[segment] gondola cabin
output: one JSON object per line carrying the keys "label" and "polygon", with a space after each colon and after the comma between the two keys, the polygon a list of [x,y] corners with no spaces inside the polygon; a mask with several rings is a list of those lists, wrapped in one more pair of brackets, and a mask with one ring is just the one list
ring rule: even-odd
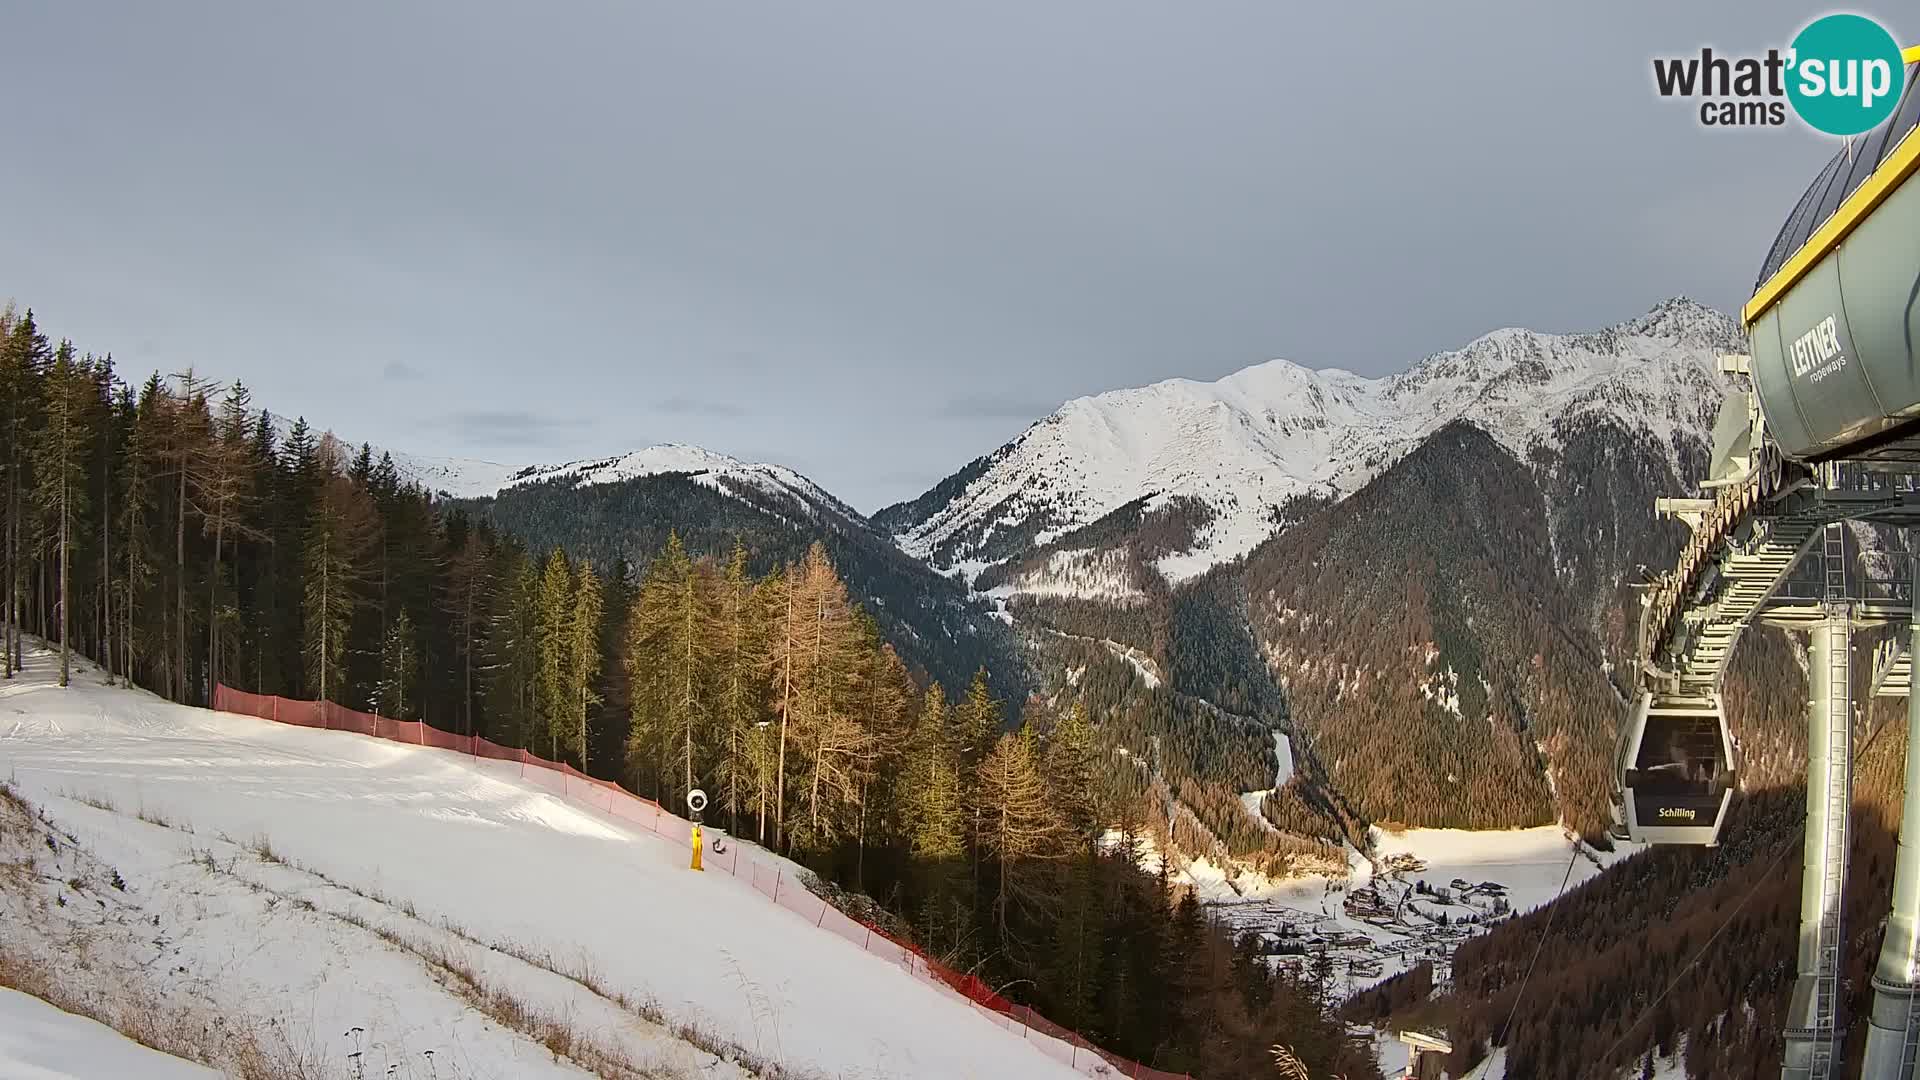
{"label": "gondola cabin", "polygon": [[1617,833],[1636,843],[1710,846],[1716,843],[1730,804],[1734,780],[1731,739],[1718,698],[1665,698],[1643,693],[1623,734],[1619,766],[1620,799],[1615,808]]}

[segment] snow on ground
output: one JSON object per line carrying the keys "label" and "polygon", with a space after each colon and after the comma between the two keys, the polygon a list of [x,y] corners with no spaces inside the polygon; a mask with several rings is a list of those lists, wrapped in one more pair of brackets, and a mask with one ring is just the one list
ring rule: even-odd
{"label": "snow on ground", "polygon": [[1568,891],[1640,848],[1622,843],[1612,852],[1600,852],[1581,844],[1577,858],[1567,833],[1558,826],[1544,826],[1527,829],[1488,831],[1441,829],[1416,829],[1397,832],[1373,829],[1376,860],[1383,862],[1395,855],[1409,855],[1426,862],[1427,869],[1418,875],[1433,884],[1444,884],[1456,877],[1476,883],[1490,879],[1501,884],[1515,912],[1525,912],[1555,899],[1565,879]]}
{"label": "snow on ground", "polygon": [[219,1073],[143,1046],[94,1021],[60,1009],[36,997],[0,987],[0,1077],[17,1080],[218,1080]]}
{"label": "snow on ground", "polygon": [[[1132,580],[1124,551],[1117,549],[1069,549],[1050,553],[1042,566],[1020,574],[1014,581],[989,589],[986,595],[999,601],[1017,596],[1042,597],[1093,598],[1124,605],[1145,602],[1147,596]],[[972,573],[976,574],[987,565],[982,563]]]}
{"label": "snow on ground", "polygon": [[1277,771],[1274,786],[1275,790],[1285,786],[1294,774],[1295,766],[1290,739],[1284,732],[1274,731]]}
{"label": "snow on ground", "polygon": [[1161,679],[1154,661],[1150,656],[1130,646],[1107,639],[1101,639],[1103,644],[1118,657],[1127,660],[1137,671],[1145,685],[1150,689],[1156,688],[1161,685]]}
{"label": "snow on ground", "polygon": [[1276,879],[1248,872],[1230,872],[1200,858],[1184,868],[1178,879],[1196,888],[1218,918],[1239,931],[1260,933],[1278,964],[1305,965],[1315,953],[1325,952],[1332,961],[1339,993],[1356,993],[1425,961],[1435,962],[1436,977],[1445,978],[1455,947],[1499,921],[1554,899],[1564,877],[1569,890],[1632,851],[1602,853],[1575,842],[1556,826],[1483,832],[1419,829],[1395,833],[1374,829],[1371,854],[1348,847],[1346,870]]}
{"label": "snow on ground", "polygon": [[[35,653],[24,676],[0,687],[0,773],[75,839],[60,846],[93,852],[125,876],[133,909],[122,912],[119,892],[96,884],[71,909],[125,913],[126,945],[212,1001],[311,1020],[313,1036],[335,1050],[340,1032],[357,1025],[408,1053],[463,1047],[474,1078],[579,1075],[521,1051],[543,1049],[503,1030],[435,985],[418,958],[388,948],[333,914],[350,915],[392,934],[458,952],[490,982],[510,986],[550,1013],[573,1016],[591,1030],[620,1033],[634,1053],[695,1058],[685,1075],[724,1077],[732,1071],[577,984],[484,947],[501,944],[565,970],[590,971],[595,987],[656,1006],[672,1024],[691,1024],[785,1065],[836,1077],[1077,1076],[945,992],[769,903],[743,879],[687,870],[685,849],[518,779],[517,768],[343,733],[309,730],[172,705],[144,692],[108,688],[91,668],[64,692],[51,684],[49,657]],[[271,846],[272,862],[249,850],[257,839]]]}
{"label": "snow on ground", "polygon": [[1400,1041],[1393,1032],[1373,1029],[1369,1036],[1373,1044],[1375,1058],[1380,1067],[1383,1077],[1394,1080],[1403,1076],[1410,1062],[1411,1051],[1407,1044]]}
{"label": "snow on ground", "polygon": [[1278,832],[1264,816],[1262,806],[1267,796],[1285,786],[1293,774],[1295,766],[1289,737],[1283,732],[1275,730],[1273,734],[1277,766],[1275,779],[1271,788],[1242,793],[1240,799],[1250,816],[1270,831]]}
{"label": "snow on ground", "polygon": [[686,474],[696,482],[725,494],[737,494],[729,485],[749,487],[768,494],[792,496],[807,504],[827,507],[846,517],[858,517],[855,512],[807,478],[784,466],[745,462],[730,456],[688,444],[665,443],[605,458],[524,467],[505,480],[500,489],[551,480],[566,481],[577,487],[611,484],[663,474]]}

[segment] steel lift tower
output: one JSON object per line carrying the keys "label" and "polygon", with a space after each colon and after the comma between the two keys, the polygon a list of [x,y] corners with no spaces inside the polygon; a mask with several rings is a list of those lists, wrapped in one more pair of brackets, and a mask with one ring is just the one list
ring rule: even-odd
{"label": "steel lift tower", "polygon": [[[1647,844],[1716,844],[1738,785],[1736,747],[1720,701],[1725,666],[1744,629],[1760,621],[1808,634],[1809,689],[1806,838],[1796,979],[1785,1029],[1783,1080],[1829,1080],[1845,1073],[1844,894],[1851,842],[1850,813],[1857,720],[1854,632],[1862,627],[1895,624],[1904,629],[1871,657],[1870,693],[1908,698],[1906,788],[1890,915],[1875,974],[1862,1074],[1865,1080],[1920,1080],[1920,702],[1911,691],[1912,656],[1920,652],[1920,593],[1911,566],[1904,581],[1878,581],[1853,573],[1849,538],[1920,528],[1920,184],[1909,183],[1920,164],[1920,49],[1909,50],[1905,95],[1888,124],[1847,144],[1816,177],[1777,236],[1742,317],[1750,353],[1723,358],[1723,370],[1746,379],[1747,388],[1728,397],[1715,424],[1712,457],[1700,497],[1659,500],[1659,508],[1693,527],[1674,566],[1647,587],[1637,647],[1638,701],[1620,736],[1614,811],[1617,835]],[[1813,577],[1796,573],[1797,564],[1818,549],[1822,571]],[[1878,527],[1856,533],[1849,522]]]}

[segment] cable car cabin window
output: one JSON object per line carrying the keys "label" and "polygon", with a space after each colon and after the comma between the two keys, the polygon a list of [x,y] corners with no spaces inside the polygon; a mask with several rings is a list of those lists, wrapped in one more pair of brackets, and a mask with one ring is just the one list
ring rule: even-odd
{"label": "cable car cabin window", "polygon": [[1666,796],[1713,796],[1731,781],[1723,759],[1718,721],[1709,717],[1680,717],[1655,715],[1648,718],[1638,757],[1626,777],[1626,784],[1638,794]]}

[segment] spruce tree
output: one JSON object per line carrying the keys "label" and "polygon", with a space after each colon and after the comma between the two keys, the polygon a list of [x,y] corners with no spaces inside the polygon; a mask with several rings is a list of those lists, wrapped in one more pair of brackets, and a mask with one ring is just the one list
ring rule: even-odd
{"label": "spruce tree", "polygon": [[915,924],[919,935],[938,950],[951,954],[963,942],[973,906],[961,887],[969,878],[965,867],[967,818],[962,801],[961,763],[952,738],[944,692],[937,682],[927,690],[912,732],[905,767],[906,792],[907,846],[918,870],[920,899]]}
{"label": "spruce tree", "polygon": [[561,733],[569,728],[574,711],[567,675],[572,642],[573,576],[565,552],[555,547],[546,561],[539,588],[536,655],[538,667],[535,685],[535,717],[539,730],[544,734],[549,757],[558,759]]}
{"label": "spruce tree", "polygon": [[383,640],[380,661],[380,676],[374,702],[376,712],[391,719],[410,720],[417,718],[418,704],[415,696],[419,673],[419,662],[416,639],[416,628],[404,607],[389,625]]}
{"label": "spruce tree", "polygon": [[1097,754],[1085,704],[1076,701],[1056,723],[1047,741],[1045,755],[1046,775],[1062,824],[1074,840],[1091,844],[1104,824]]}
{"label": "spruce tree", "polygon": [[715,772],[718,804],[725,809],[729,831],[738,834],[740,812],[751,800],[755,782],[753,763],[746,744],[750,733],[761,718],[766,689],[759,659],[765,646],[764,607],[747,572],[747,551],[737,539],[719,587],[717,618],[717,664],[714,690],[716,727],[719,733],[719,758]]}
{"label": "spruce tree", "polygon": [[26,518],[30,477],[28,470],[31,434],[37,427],[43,390],[42,377],[52,355],[48,340],[38,329],[32,310],[9,321],[9,332],[0,351],[0,407],[4,407],[4,449],[6,484],[0,496],[5,505],[6,527],[4,539],[5,611],[0,648],[6,655],[5,671],[9,678],[23,663],[22,629],[26,614],[25,586],[28,570]]}
{"label": "spruce tree", "polygon": [[[709,753],[710,714],[707,685],[714,645],[709,591],[676,533],[670,533],[666,546],[647,569],[629,625],[626,658],[632,702],[631,743],[634,752],[652,762],[661,797],[669,800],[695,786]],[[669,783],[667,762],[671,759],[679,776]]]}
{"label": "spruce tree", "polygon": [[329,444],[324,444],[320,455],[322,478],[307,527],[303,551],[304,586],[303,591],[304,651],[308,684],[323,701],[343,690],[346,672],[348,643],[353,616],[360,603],[358,589],[366,580],[365,560],[375,542],[372,509],[347,479],[331,474]]}
{"label": "spruce tree", "polygon": [[600,698],[596,688],[602,660],[599,641],[602,617],[602,586],[590,562],[582,562],[577,577],[568,627],[567,668],[566,677],[569,702],[574,710],[573,723],[569,726],[565,746],[577,759],[583,773],[588,767],[589,719]]}
{"label": "spruce tree", "polygon": [[495,575],[507,584],[496,595],[486,647],[485,701],[488,715],[487,733],[491,739],[522,747],[534,746],[538,733],[535,703],[539,676],[539,636],[541,575],[534,561],[514,545],[497,544]]}
{"label": "spruce tree", "polygon": [[476,670],[482,667],[491,621],[488,616],[493,606],[495,561],[488,535],[476,529],[466,531],[463,542],[454,551],[448,567],[445,603],[454,633],[454,656],[461,669],[461,694],[460,713],[463,733],[475,734]]}
{"label": "spruce tree", "polygon": [[962,768],[947,725],[947,705],[942,687],[936,682],[928,688],[913,732],[909,763],[910,821],[910,849],[917,858],[934,863],[956,862],[964,855],[966,823],[961,802],[962,793],[960,773]]}
{"label": "spruce tree", "polygon": [[49,527],[51,545],[57,560],[56,632],[60,654],[59,686],[66,687],[70,682],[72,602],[71,577],[78,532],[86,513],[90,405],[94,390],[90,376],[75,355],[73,344],[63,341],[45,378],[44,422],[34,446],[35,504]]}

